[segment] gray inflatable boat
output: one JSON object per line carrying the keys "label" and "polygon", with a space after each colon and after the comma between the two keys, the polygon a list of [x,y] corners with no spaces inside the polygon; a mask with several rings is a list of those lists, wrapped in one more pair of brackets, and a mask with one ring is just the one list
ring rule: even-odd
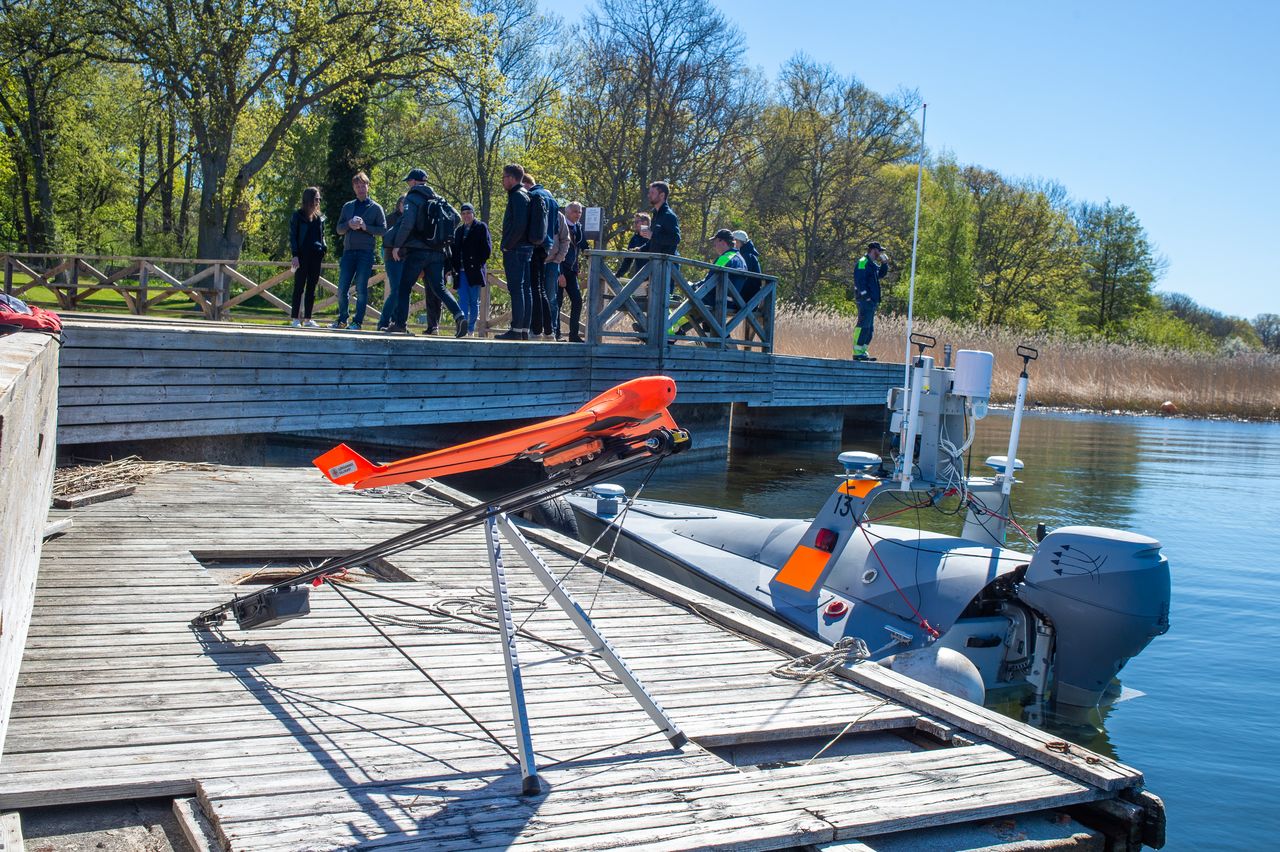
{"label": "gray inflatable boat", "polygon": [[[1024,362],[1008,455],[986,459],[995,476],[966,477],[962,457],[985,410],[992,361],[989,353],[960,352],[955,367],[937,367],[923,354],[916,361],[906,388],[894,390],[889,399],[895,452],[890,465],[871,453],[841,453],[830,497],[813,519],[781,519],[653,500],[628,500],[620,486],[604,485],[569,497],[583,539],[616,548],[617,555],[697,590],[735,604],[833,645],[849,637],[865,645],[865,656],[978,703],[991,691],[1018,690],[1065,707],[1091,707],[1107,699],[1113,680],[1128,660],[1169,627],[1170,572],[1157,540],[1132,532],[1088,526],[1060,527],[1017,550],[1004,545],[1011,518],[1008,496],[1017,470],[1016,447],[1026,387],[1026,366],[1035,350],[1019,350]],[[923,506],[958,496],[967,510],[960,537],[876,523],[876,510],[899,508],[904,500]],[[898,499],[872,504],[892,491]]]}

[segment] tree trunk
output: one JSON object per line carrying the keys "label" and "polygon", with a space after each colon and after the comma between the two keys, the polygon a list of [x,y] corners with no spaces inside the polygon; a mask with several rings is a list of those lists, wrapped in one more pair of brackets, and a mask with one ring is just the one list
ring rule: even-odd
{"label": "tree trunk", "polygon": [[160,191],[161,199],[161,231],[165,234],[172,233],[174,228],[173,205],[173,180],[175,172],[176,121],[170,113],[166,148],[163,128],[158,123],[156,128],[157,158],[162,175]]}
{"label": "tree trunk", "polygon": [[138,145],[138,163],[137,192],[135,208],[135,222],[134,245],[140,252],[144,236],[145,222],[145,213],[147,196],[146,187],[146,156],[148,144],[148,135],[144,127],[139,130]]}
{"label": "tree trunk", "polygon": [[176,235],[179,251],[183,250],[188,230],[188,222],[189,200],[193,184],[193,176],[195,168],[195,152],[189,149],[184,168],[184,181],[178,209],[178,219],[176,225]]}
{"label": "tree trunk", "polygon": [[35,86],[30,69],[22,68],[22,74],[28,113],[28,145],[31,159],[37,206],[32,232],[32,246],[35,251],[43,252],[52,251],[54,240],[53,228],[54,216],[51,182],[48,171],[48,159],[45,143],[45,128]]}
{"label": "tree trunk", "polygon": [[[238,259],[243,245],[244,236],[240,229],[246,215],[240,176],[235,177],[235,184],[224,199],[221,191],[227,182],[228,156],[224,153],[203,156],[200,163],[202,179],[200,207],[198,220],[197,257],[201,259]],[[228,144],[220,150],[229,149]]]}

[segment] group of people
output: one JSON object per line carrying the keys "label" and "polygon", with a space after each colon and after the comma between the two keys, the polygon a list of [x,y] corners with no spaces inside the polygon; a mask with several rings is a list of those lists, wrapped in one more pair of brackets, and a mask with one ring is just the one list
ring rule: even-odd
{"label": "group of people", "polygon": [[[369,197],[370,178],[362,171],[352,178],[354,198],[342,207],[335,230],[343,242],[338,284],[338,317],[329,328],[361,330],[365,322],[376,241],[380,237],[389,292],[377,326],[383,332],[406,334],[413,285],[421,278],[427,290],[428,334],[436,331],[442,309],[451,314],[457,338],[473,334],[479,314],[480,290],[487,282],[487,266],[494,249],[488,226],[476,217],[472,204],[462,204],[459,213],[428,185],[425,171],[413,168],[404,178],[407,187],[390,214]],[[581,342],[582,297],[578,279],[581,252],[586,246],[582,223],[583,205],[575,201],[561,209],[554,197],[519,166],[506,166],[503,181],[509,196],[500,243],[513,310],[512,328],[498,339],[561,339],[560,310],[563,299],[570,301],[569,341]],[[313,318],[315,292],[327,247],[319,188],[307,187],[291,219],[289,232],[294,282],[290,326],[319,327]],[[445,287],[446,272],[453,274],[457,297]],[[349,293],[354,287],[356,297],[352,313]]]}
{"label": "group of people", "polygon": [[[427,289],[428,334],[436,331],[442,310],[450,311],[457,338],[473,334],[494,244],[487,224],[477,218],[471,204],[462,204],[459,213],[428,185],[425,171],[414,168],[404,178],[407,187],[389,215],[369,195],[370,178],[362,171],[351,180],[355,197],[343,205],[335,231],[344,240],[338,284],[338,318],[329,327],[360,330],[365,322],[376,239],[381,238],[389,293],[377,326],[380,331],[406,334],[413,285],[421,276]],[[497,340],[562,340],[559,309],[566,298],[570,303],[568,340],[581,343],[582,292],[578,281],[581,253],[587,248],[582,221],[584,206],[576,201],[563,206],[519,164],[507,164],[501,178],[508,197],[498,244],[512,307],[511,326]],[[307,187],[289,225],[294,277],[291,326],[318,327],[312,316],[316,286],[327,247],[319,189]],[[680,222],[669,202],[670,186],[657,180],[646,188],[652,211],[636,213],[627,250],[676,255],[681,240]],[[876,360],[866,353],[874,331],[874,315],[881,299],[880,280],[888,271],[888,254],[873,241],[854,267],[854,297],[859,310],[853,350],[855,360]],[[746,231],[721,228],[711,238],[716,267],[725,268],[746,307],[762,286],[762,279],[734,272],[761,273],[760,255]],[[616,270],[617,277],[639,271],[645,264],[628,258]],[[705,323],[691,319],[678,333],[709,330]],[[453,273],[457,297],[444,286],[446,271]],[[349,291],[355,287],[354,313],[349,313]],[[702,299],[710,307],[716,303],[714,290]]]}

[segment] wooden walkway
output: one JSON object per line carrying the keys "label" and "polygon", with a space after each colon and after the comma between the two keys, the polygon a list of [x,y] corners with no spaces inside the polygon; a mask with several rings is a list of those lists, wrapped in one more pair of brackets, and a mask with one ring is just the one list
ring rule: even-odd
{"label": "wooden walkway", "polygon": [[665,374],[677,379],[680,403],[777,407],[883,405],[888,388],[901,381],[902,366],[680,346],[655,347],[621,344],[508,343],[483,340],[390,336],[378,334],[140,318],[70,318],[61,355],[58,442],[62,445],[118,441],[460,423],[557,416],[569,412],[600,391],[636,376]]}
{"label": "wooden walkway", "polygon": [[[232,588],[197,560],[293,552],[321,556],[373,543],[450,510],[457,493],[433,487],[432,495],[361,495],[329,486],[312,469],[222,468],[159,474],[125,498],[76,510],[72,532],[45,544],[35,608],[0,774],[0,809],[156,796],[196,796],[221,844],[234,850],[431,849],[787,848],[1104,800],[1142,787],[1141,773],[1107,759],[1047,749],[1050,736],[982,709],[958,702],[874,665],[855,666],[840,679],[803,683],[771,675],[777,665],[820,646],[624,564],[602,576],[587,559],[566,583],[693,742],[674,751],[624,690],[586,665],[560,662],[525,669],[533,738],[547,793],[521,798],[519,769],[328,587],[312,593],[312,615],[267,630],[210,635],[186,627],[192,614],[230,597]],[[494,631],[357,596],[371,615],[414,620],[384,627],[468,708],[509,744],[514,744],[499,644]],[[480,529],[392,558],[413,582],[378,584],[375,591],[403,600],[468,612],[486,607],[488,571]],[[514,560],[507,572],[521,620],[539,637],[580,647],[581,639],[557,608],[537,608],[543,588]],[[538,531],[547,562],[561,575],[573,564],[563,538]],[[523,664],[555,652],[521,638]],[[844,731],[836,749],[805,765],[825,741]]]}

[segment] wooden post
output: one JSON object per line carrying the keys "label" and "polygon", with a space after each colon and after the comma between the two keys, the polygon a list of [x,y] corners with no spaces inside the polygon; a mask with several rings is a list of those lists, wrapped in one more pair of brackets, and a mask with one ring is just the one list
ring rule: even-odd
{"label": "wooden post", "polygon": [[488,338],[488,325],[491,308],[491,283],[486,269],[485,272],[485,286],[481,288],[475,333],[478,338]]}
{"label": "wooden post", "polygon": [[766,320],[765,331],[767,336],[764,342],[765,344],[763,351],[767,354],[772,354],[774,350],[775,326],[775,317],[777,298],[777,279],[775,279],[768,285],[772,289],[767,298],[768,302],[768,311]]}
{"label": "wooden post", "polygon": [[668,319],[668,304],[667,294],[671,287],[674,263],[670,256],[664,255],[648,262],[644,268],[649,271],[647,308],[646,309],[648,326],[647,346],[660,352],[665,345]]}
{"label": "wooden post", "polygon": [[135,313],[141,315],[145,313],[147,308],[148,295],[149,265],[144,259],[139,262],[139,271],[138,275],[139,285],[139,289],[138,298],[135,304]]}
{"label": "wooden post", "polygon": [[12,280],[13,276],[12,259],[7,253],[4,257],[4,292],[8,295],[12,295]]}
{"label": "wooden post", "polygon": [[604,258],[595,252],[589,256],[587,290],[587,343],[593,346],[601,343],[601,320],[599,315],[603,306],[600,279],[600,272]]}
{"label": "wooden post", "polygon": [[72,310],[78,307],[78,290],[79,262],[78,257],[73,256],[68,259],[70,264],[70,269],[68,275],[68,294],[69,306]]}
{"label": "wooden post", "polygon": [[718,335],[719,339],[717,348],[722,350],[728,348],[729,334],[724,330],[727,323],[727,309],[729,278],[726,268],[722,267],[718,276],[716,290],[716,305],[715,309],[716,319],[721,331]]}
{"label": "wooden post", "polygon": [[217,261],[214,265],[213,277],[214,291],[211,298],[212,306],[211,319],[216,320],[224,319],[224,310],[223,305],[226,300],[224,292],[227,285],[223,261]]}

